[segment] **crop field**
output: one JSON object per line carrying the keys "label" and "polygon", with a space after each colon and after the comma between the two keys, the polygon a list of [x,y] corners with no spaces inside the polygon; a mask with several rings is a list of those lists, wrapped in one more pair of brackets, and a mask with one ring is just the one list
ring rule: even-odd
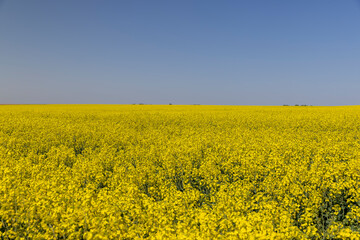
{"label": "crop field", "polygon": [[360,239],[360,106],[335,107],[269,106],[212,106],[108,105],[1,105],[0,110],[0,239]]}

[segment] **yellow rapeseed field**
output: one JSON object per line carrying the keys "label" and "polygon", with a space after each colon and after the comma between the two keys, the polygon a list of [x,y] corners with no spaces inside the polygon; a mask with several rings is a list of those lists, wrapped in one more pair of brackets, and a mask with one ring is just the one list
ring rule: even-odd
{"label": "yellow rapeseed field", "polygon": [[97,105],[2,105],[0,112],[0,239],[349,239],[360,239],[360,106],[338,107],[309,107],[213,106]]}

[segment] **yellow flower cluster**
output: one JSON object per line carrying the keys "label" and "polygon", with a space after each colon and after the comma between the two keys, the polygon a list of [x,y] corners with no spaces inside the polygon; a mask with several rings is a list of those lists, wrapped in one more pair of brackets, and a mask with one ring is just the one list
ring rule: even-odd
{"label": "yellow flower cluster", "polygon": [[0,239],[360,239],[360,107],[310,107],[208,106],[104,105],[48,105],[4,106],[0,107]]}

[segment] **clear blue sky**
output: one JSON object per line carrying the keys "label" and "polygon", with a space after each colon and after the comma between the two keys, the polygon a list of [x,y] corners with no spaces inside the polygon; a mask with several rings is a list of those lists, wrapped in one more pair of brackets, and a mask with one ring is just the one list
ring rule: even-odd
{"label": "clear blue sky", "polygon": [[29,104],[37,103],[124,104],[140,103],[151,104],[205,104],[260,105],[304,104],[319,105],[360,105],[360,2],[355,0],[275,0],[211,1],[199,0],[156,1],[118,0],[114,1],[66,0],[57,1],[39,0],[0,0],[0,103]]}

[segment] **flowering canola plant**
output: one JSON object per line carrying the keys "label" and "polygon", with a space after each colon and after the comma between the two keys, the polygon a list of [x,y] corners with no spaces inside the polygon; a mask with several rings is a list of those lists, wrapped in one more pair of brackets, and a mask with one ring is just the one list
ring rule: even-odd
{"label": "flowering canola plant", "polygon": [[0,239],[360,239],[360,106],[337,107],[187,106],[125,105],[1,105],[0,110]]}

